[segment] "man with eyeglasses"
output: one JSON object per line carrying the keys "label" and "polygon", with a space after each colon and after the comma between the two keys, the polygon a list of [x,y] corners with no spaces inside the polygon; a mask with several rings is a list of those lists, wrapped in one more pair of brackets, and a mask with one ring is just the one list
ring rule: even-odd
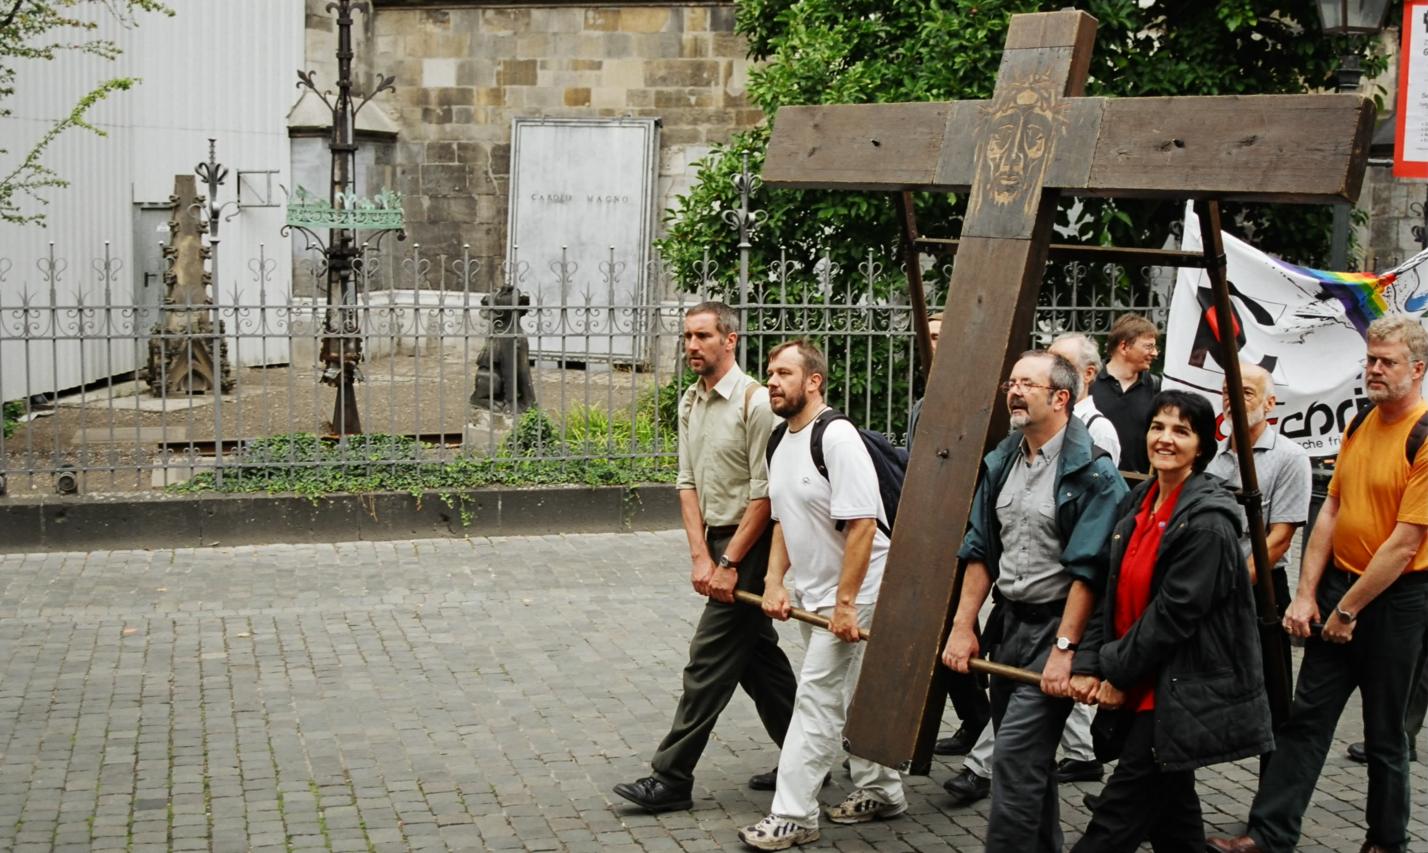
{"label": "man with eyeglasses", "polygon": [[1243,837],[1209,839],[1211,849],[1233,853],[1289,853],[1299,843],[1303,819],[1347,699],[1356,688],[1361,693],[1368,775],[1365,851],[1404,851],[1410,810],[1409,745],[1404,729],[1405,713],[1428,629],[1428,447],[1420,447],[1409,457],[1410,437],[1428,418],[1422,387],[1428,360],[1428,332],[1417,318],[1392,314],[1375,321],[1368,328],[1364,386],[1373,408],[1356,416],[1357,427],[1344,437],[1327,496],[1307,542],[1296,594],[1282,621],[1289,634],[1307,639],[1289,719],[1276,733],[1276,749],[1266,762]]}
{"label": "man with eyeglasses", "polygon": [[[1266,533],[1267,547],[1279,617],[1283,617],[1290,599],[1287,575],[1288,553],[1295,531],[1307,521],[1311,492],[1311,467],[1308,455],[1297,442],[1283,438],[1268,420],[1277,405],[1272,376],[1260,366],[1241,362],[1241,372],[1247,420]],[[1224,480],[1233,488],[1241,488],[1239,458],[1232,434],[1208,465],[1207,472]],[[1242,526],[1240,543],[1254,580],[1257,571],[1251,551],[1248,523]],[[1223,431],[1231,431],[1227,418],[1230,406],[1228,385],[1222,388]],[[1292,672],[1288,646],[1283,644],[1286,672]]]}
{"label": "man with eyeglasses", "polygon": [[941,659],[955,672],[968,672],[970,659],[982,653],[975,628],[979,612],[989,592],[997,602],[982,638],[996,662],[1043,672],[1040,687],[993,678],[991,694],[995,741],[986,850],[995,853],[1061,850],[1055,754],[1073,699],[1089,700],[1098,683],[1091,674],[1075,673],[1075,652],[1106,577],[1106,543],[1116,520],[1116,506],[1128,489],[1104,451],[1097,450],[1085,425],[1071,414],[1078,382],[1075,367],[1059,355],[1032,350],[1022,355],[1003,386],[1013,431],[987,456],[958,559],[965,561],[962,591]]}
{"label": "man with eyeglasses", "polygon": [[1149,465],[1145,436],[1152,400],[1161,388],[1160,378],[1149,372],[1158,353],[1158,331],[1152,322],[1141,316],[1127,313],[1114,322],[1107,338],[1108,362],[1092,383],[1091,393],[1095,406],[1114,426],[1119,437],[1122,450],[1119,462],[1121,470],[1147,474]]}

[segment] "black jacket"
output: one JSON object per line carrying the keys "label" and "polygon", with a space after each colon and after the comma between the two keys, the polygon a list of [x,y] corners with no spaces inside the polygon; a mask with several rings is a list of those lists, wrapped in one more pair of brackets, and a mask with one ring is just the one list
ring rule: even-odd
{"label": "black jacket", "polygon": [[1124,637],[1114,640],[1114,610],[1122,560],[1135,524],[1135,517],[1153,481],[1140,484],[1120,504],[1119,520],[1110,541],[1110,572],[1106,588],[1077,656],[1078,671],[1088,667],[1124,691],[1153,677],[1155,685],[1154,760],[1163,771],[1183,770],[1265,753],[1273,749],[1270,714],[1264,684],[1254,601],[1247,567],[1238,544],[1240,522],[1235,501],[1221,479],[1199,472],[1187,479],[1161,541],[1151,579],[1151,596],[1146,610]]}

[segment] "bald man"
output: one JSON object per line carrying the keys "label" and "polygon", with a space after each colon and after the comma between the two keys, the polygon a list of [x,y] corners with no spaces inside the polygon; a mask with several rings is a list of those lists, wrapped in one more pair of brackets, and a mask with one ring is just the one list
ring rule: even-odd
{"label": "bald man", "polygon": [[[1307,453],[1295,442],[1281,436],[1268,420],[1277,405],[1272,376],[1260,366],[1241,363],[1247,417],[1257,479],[1262,496],[1262,512],[1265,523],[1269,559],[1272,568],[1276,603],[1281,619],[1291,598],[1286,573],[1287,555],[1294,532],[1307,521],[1311,487],[1310,461]],[[1232,489],[1241,487],[1239,460],[1231,436],[1208,466],[1207,472],[1224,479]],[[1222,432],[1233,433],[1229,421],[1229,389],[1222,387]],[[1253,578],[1258,570],[1251,554],[1247,523],[1241,544]]]}

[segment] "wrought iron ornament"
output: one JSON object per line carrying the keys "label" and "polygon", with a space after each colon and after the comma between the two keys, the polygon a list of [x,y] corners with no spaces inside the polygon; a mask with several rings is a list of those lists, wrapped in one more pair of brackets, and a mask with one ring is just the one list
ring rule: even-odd
{"label": "wrought iron ornament", "polygon": [[[399,198],[386,192],[374,202],[364,202],[356,197],[356,160],[355,117],[379,93],[394,90],[394,76],[383,77],[354,107],[353,100],[352,61],[355,55],[352,45],[353,11],[371,15],[369,3],[350,0],[333,0],[325,9],[336,12],[338,77],[335,102],[317,87],[314,71],[298,71],[299,87],[308,89],[331,110],[331,185],[328,205],[315,204],[301,188],[294,205],[289,205],[285,235],[295,228],[306,236],[308,249],[314,249],[323,257],[327,282],[327,304],[321,354],[323,383],[337,387],[330,430],[338,435],[359,434],[362,430],[354,384],[361,380],[362,334],[354,309],[357,294],[352,281],[363,247],[356,242],[356,230],[377,230],[375,241],[394,231],[404,240]],[[313,229],[327,229],[326,241]]]}

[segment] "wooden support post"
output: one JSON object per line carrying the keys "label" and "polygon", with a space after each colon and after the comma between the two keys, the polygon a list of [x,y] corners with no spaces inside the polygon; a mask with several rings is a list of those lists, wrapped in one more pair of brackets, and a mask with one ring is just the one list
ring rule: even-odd
{"label": "wooden support post", "polygon": [[1234,324],[1235,317],[1227,275],[1227,262],[1221,235],[1219,202],[1210,200],[1196,203],[1207,275],[1210,282],[1227,386],[1234,445],[1239,465],[1241,488],[1238,498],[1244,509],[1248,524],[1252,556],[1257,572],[1255,592],[1265,679],[1273,723],[1277,727],[1288,718],[1291,699],[1291,674],[1285,667],[1284,646],[1288,641],[1279,620],[1267,547],[1266,528],[1244,397],[1244,389]]}

